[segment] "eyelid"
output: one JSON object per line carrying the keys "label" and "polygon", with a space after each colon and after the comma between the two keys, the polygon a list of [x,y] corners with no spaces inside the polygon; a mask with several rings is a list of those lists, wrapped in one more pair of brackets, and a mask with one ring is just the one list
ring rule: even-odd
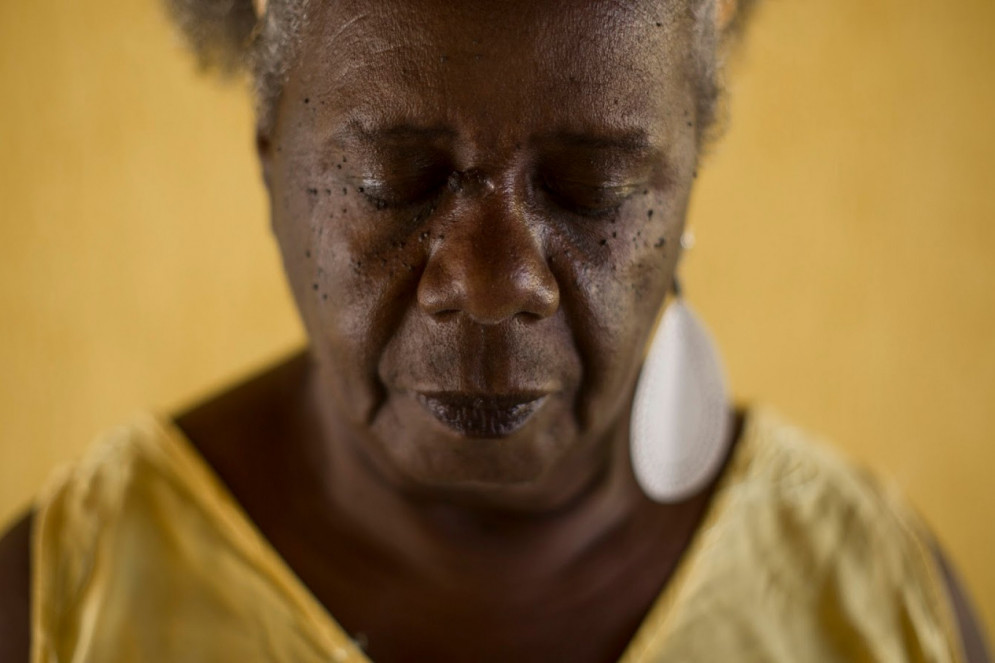
{"label": "eyelid", "polygon": [[[556,205],[572,213],[591,218],[605,217],[615,212],[630,198],[647,185],[643,182],[630,182],[623,184],[594,185],[577,180],[543,177],[541,183],[541,187]],[[596,201],[584,201],[586,195],[598,197]]]}
{"label": "eyelid", "polygon": [[432,198],[436,197],[438,191],[444,186],[446,179],[439,176],[432,178],[424,178],[421,173],[395,177],[382,177],[366,174],[352,179],[358,184],[358,191],[379,209],[392,208],[402,208],[422,204]]}
{"label": "eyelid", "polygon": [[593,191],[610,192],[614,194],[623,194],[627,197],[642,189],[646,189],[650,183],[645,180],[633,181],[628,179],[621,181],[601,181],[596,183],[578,178],[562,177],[545,174],[541,179],[543,186],[555,189],[557,185],[561,186],[565,185]]}
{"label": "eyelid", "polygon": [[609,182],[598,183],[596,184],[586,181],[578,179],[564,178],[557,177],[555,178],[549,178],[552,182],[576,186],[592,190],[619,192],[626,192],[627,196],[641,189],[645,189],[647,185],[646,181],[638,182],[632,182],[628,181],[615,183]]}

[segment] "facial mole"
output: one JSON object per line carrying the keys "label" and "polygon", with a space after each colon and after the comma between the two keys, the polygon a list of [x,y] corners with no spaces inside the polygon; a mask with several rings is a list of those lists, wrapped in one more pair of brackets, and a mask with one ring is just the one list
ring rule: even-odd
{"label": "facial mole", "polygon": [[343,195],[347,195],[348,190],[347,189],[346,187],[343,187],[342,191]]}
{"label": "facial mole", "polygon": [[318,191],[316,188],[307,188],[307,193],[312,196],[317,195]]}
{"label": "facial mole", "polygon": [[649,211],[648,209],[647,216],[648,218],[652,218],[654,211],[655,210],[651,209]]}
{"label": "facial mole", "polygon": [[314,282],[312,285],[313,290],[317,291],[319,287],[318,283]]}
{"label": "facial mole", "polygon": [[666,243],[666,242],[665,238],[661,236],[658,239],[654,244],[654,248],[662,248]]}

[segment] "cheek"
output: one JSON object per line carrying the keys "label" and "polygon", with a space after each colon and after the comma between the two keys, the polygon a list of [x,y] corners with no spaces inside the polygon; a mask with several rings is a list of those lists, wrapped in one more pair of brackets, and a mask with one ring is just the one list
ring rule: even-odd
{"label": "cheek", "polygon": [[322,174],[328,169],[286,168],[272,187],[274,228],[293,294],[318,361],[332,368],[341,402],[352,404],[351,409],[368,413],[380,398],[376,378],[376,367],[379,356],[415,292],[429,238],[413,231],[411,236],[398,232],[397,225],[384,224],[362,192],[339,179]]}
{"label": "cheek", "polygon": [[552,254],[552,263],[558,279],[567,284],[561,301],[585,368],[584,383],[579,410],[588,414],[587,426],[600,427],[595,419],[606,413],[616,413],[626,397],[640,365],[647,338],[672,281],[679,253],[679,240],[683,227],[687,195],[664,196],[646,192],[630,202],[614,220],[599,220],[576,231],[559,233],[556,239],[557,248]]}

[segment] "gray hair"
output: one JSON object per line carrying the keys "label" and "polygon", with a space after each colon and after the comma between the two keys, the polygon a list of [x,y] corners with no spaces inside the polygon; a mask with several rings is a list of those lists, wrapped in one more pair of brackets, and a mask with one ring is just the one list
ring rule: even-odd
{"label": "gray hair", "polygon": [[[309,0],[269,0],[264,16],[257,18],[253,0],[163,0],[169,13],[203,69],[211,69],[228,76],[248,70],[253,80],[258,126],[263,132],[271,128],[275,106],[285,82],[288,69],[294,57],[302,24],[306,23]],[[715,34],[713,15],[716,0],[690,0],[696,17],[699,51],[696,61],[697,107],[700,145],[715,136],[726,44],[736,41],[757,0],[739,0],[735,18],[724,35]]]}

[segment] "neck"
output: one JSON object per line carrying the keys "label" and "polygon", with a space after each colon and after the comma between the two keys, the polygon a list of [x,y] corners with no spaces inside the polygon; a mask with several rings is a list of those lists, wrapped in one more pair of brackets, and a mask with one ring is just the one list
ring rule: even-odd
{"label": "neck", "polygon": [[[664,520],[676,510],[648,502],[636,484],[629,464],[627,418],[611,429],[599,449],[609,448],[609,453],[594,472],[578,473],[552,490],[536,494],[558,494],[555,508],[548,508],[549,499],[537,498],[532,509],[527,501],[516,499],[511,507],[458,494],[432,495],[403,489],[377,469],[361,451],[359,436],[328,404],[332,400],[322,397],[320,381],[312,370],[310,392],[318,420],[314,468],[323,473],[320,484],[326,487],[327,512],[335,514],[339,523],[392,559],[398,566],[423,575],[454,580],[477,573],[494,573],[496,569],[530,583],[554,577],[563,569],[603,555],[610,547],[638,552],[631,539],[635,533],[645,535],[647,522]],[[564,492],[563,486],[572,486],[572,492]]]}

